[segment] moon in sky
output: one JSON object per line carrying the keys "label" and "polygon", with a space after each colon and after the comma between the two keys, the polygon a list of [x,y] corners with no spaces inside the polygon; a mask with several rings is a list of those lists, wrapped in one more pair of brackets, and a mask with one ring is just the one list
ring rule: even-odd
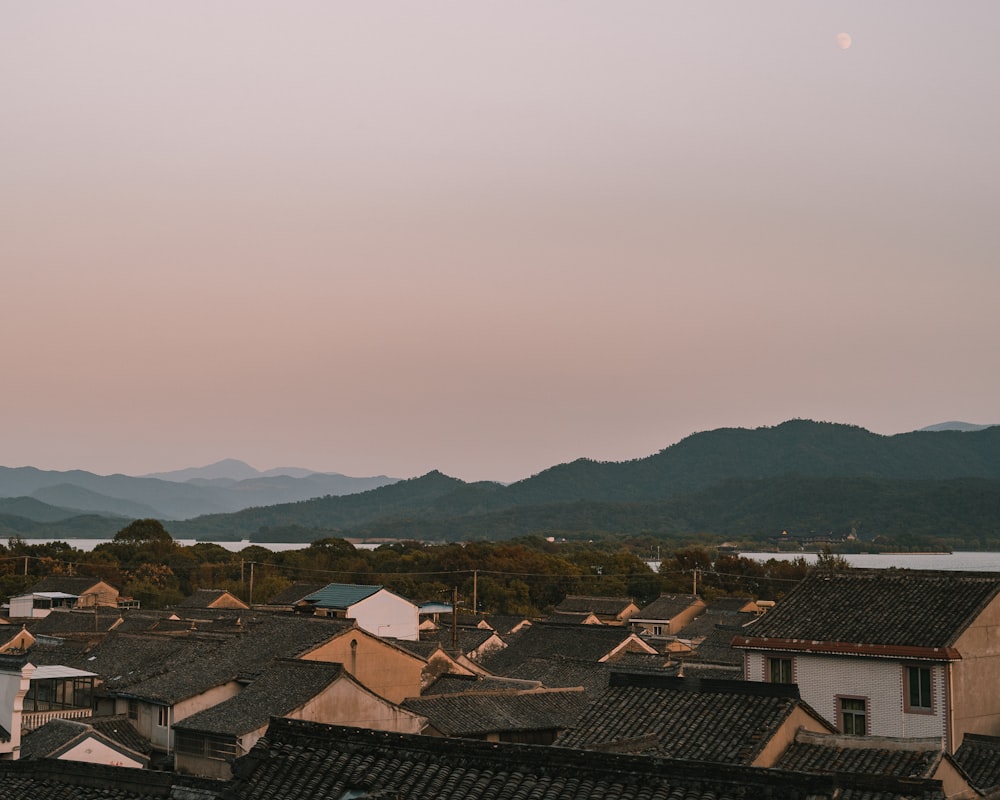
{"label": "moon in sky", "polygon": [[843,50],[850,48],[852,41],[851,36],[845,32],[837,33],[836,41],[839,48]]}

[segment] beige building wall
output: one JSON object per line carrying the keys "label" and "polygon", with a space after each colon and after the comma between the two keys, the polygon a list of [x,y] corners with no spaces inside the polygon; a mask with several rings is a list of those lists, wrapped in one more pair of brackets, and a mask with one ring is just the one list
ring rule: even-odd
{"label": "beige building wall", "polygon": [[796,734],[799,729],[822,734],[830,734],[836,732],[833,726],[825,724],[822,720],[804,710],[801,706],[796,706],[790,715],[771,738],[753,762],[751,766],[768,768],[773,767],[784,752],[794,742]]}
{"label": "beige building wall", "polygon": [[425,661],[358,628],[347,632],[301,656],[305,660],[339,663],[364,686],[389,701],[399,703],[407,697],[414,697],[420,694],[422,672],[425,666]]}
{"label": "beige building wall", "polygon": [[960,745],[965,733],[975,733],[1000,737],[1000,693],[995,690],[1000,684],[1000,596],[997,596],[958,639],[955,646],[962,658],[951,665],[952,721],[953,730],[949,750],[953,753]]}

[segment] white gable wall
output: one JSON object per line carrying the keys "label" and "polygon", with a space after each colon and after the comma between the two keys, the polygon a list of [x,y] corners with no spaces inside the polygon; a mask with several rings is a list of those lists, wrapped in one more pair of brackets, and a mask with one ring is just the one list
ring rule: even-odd
{"label": "white gable wall", "polygon": [[381,590],[349,607],[346,613],[346,617],[355,619],[361,628],[377,636],[414,641],[419,640],[419,608],[407,600],[384,589]]}
{"label": "white gable wall", "polygon": [[766,680],[767,658],[773,656],[793,659],[793,681],[798,684],[802,699],[826,720],[839,729],[838,697],[864,698],[867,702],[867,723],[869,735],[896,737],[934,737],[945,738],[947,717],[946,702],[947,665],[921,662],[932,667],[932,712],[905,712],[904,705],[906,669],[907,662],[881,658],[747,651],[745,662],[747,680],[762,682]]}

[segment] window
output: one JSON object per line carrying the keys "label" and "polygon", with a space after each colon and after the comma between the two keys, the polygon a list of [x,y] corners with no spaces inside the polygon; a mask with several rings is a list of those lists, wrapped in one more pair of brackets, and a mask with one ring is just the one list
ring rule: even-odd
{"label": "window", "polygon": [[776,657],[771,657],[767,659],[767,681],[772,683],[789,684],[794,682],[793,675],[792,662],[792,658]]}
{"label": "window", "polygon": [[663,625],[652,625],[652,636],[663,636]]}
{"label": "window", "polygon": [[134,700],[128,700],[127,711],[127,718],[131,720],[138,720],[139,716],[138,701]]}
{"label": "window", "polygon": [[867,723],[866,700],[861,698],[845,698],[839,698],[841,727],[842,733],[854,735],[865,735],[867,731]]}
{"label": "window", "polygon": [[163,727],[169,727],[170,708],[166,706],[158,706],[157,709],[158,712],[157,721],[158,726]]}
{"label": "window", "polygon": [[928,712],[932,710],[932,691],[931,668],[926,666],[910,666],[905,668],[907,681],[906,690],[906,711],[921,711]]}

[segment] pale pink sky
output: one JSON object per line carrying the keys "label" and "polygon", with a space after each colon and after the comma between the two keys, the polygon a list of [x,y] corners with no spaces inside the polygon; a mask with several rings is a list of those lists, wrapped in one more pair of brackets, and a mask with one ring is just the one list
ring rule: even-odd
{"label": "pale pink sky", "polygon": [[[580,456],[612,461],[645,456],[698,430],[769,425],[795,417],[851,423],[890,434],[948,420],[1000,423],[1000,242],[998,77],[1000,6],[993,2],[630,2],[534,0],[348,3],[244,0],[0,2],[0,376],[0,465],[138,474],[239,457],[262,469],[290,465],[355,474],[417,475],[435,468],[464,479],[514,480]],[[836,46],[841,30],[854,37],[849,50]]]}

